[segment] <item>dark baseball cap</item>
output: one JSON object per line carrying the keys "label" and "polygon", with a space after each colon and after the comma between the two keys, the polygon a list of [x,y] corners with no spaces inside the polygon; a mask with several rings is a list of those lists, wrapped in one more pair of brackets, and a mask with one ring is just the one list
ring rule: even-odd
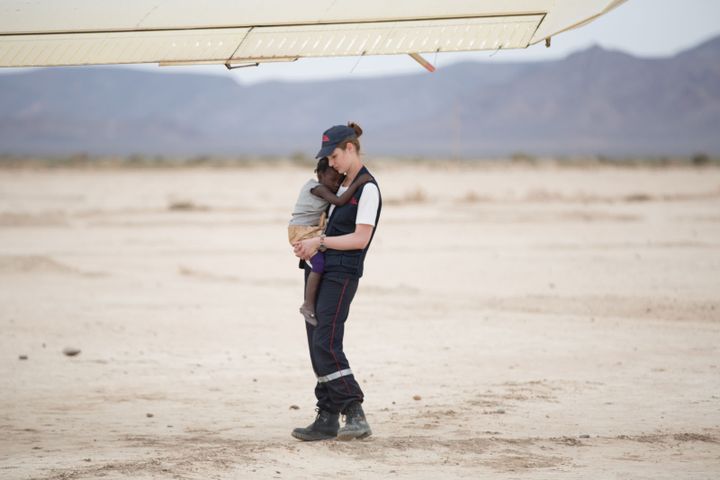
{"label": "dark baseball cap", "polygon": [[357,136],[354,129],[345,125],[336,125],[323,132],[321,149],[316,156],[316,158],[329,157],[341,141],[348,139],[355,139]]}

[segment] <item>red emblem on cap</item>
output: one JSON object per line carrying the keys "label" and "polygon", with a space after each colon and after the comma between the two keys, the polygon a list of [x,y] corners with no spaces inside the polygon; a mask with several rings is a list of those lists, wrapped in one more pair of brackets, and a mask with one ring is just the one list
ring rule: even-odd
{"label": "red emblem on cap", "polygon": [[328,136],[327,135],[323,135],[322,140],[324,142],[329,142],[330,140]]}

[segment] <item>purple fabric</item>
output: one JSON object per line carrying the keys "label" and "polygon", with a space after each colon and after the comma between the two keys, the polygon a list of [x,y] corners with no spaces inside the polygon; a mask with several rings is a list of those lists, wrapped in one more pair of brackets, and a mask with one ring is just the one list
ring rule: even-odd
{"label": "purple fabric", "polygon": [[310,261],[312,268],[312,272],[320,274],[324,273],[325,261],[324,253],[318,252],[312,257],[311,257]]}

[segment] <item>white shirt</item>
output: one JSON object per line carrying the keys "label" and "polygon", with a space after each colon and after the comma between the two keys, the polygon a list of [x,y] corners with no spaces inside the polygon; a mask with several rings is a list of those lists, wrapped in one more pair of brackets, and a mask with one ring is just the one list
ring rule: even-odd
{"label": "white shirt", "polygon": [[[375,226],[375,223],[379,206],[379,191],[376,185],[373,183],[367,182],[364,187],[358,203],[358,207],[356,219],[356,224],[362,224]],[[349,188],[342,185],[337,192],[338,197]],[[334,210],[335,206],[332,204],[328,215],[331,216]]]}

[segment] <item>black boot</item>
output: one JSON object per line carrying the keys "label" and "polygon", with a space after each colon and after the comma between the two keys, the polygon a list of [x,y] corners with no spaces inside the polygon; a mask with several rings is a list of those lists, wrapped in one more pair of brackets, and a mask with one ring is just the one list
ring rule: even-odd
{"label": "black boot", "polygon": [[313,441],[330,439],[336,437],[339,429],[339,414],[320,409],[318,411],[315,421],[307,427],[303,428],[302,427],[296,428],[291,433],[293,437],[305,441]]}
{"label": "black boot", "polygon": [[358,401],[350,405],[345,411],[346,423],[344,427],[340,428],[337,434],[337,439],[340,440],[364,439],[372,434],[371,429],[366,419],[361,405]]}

